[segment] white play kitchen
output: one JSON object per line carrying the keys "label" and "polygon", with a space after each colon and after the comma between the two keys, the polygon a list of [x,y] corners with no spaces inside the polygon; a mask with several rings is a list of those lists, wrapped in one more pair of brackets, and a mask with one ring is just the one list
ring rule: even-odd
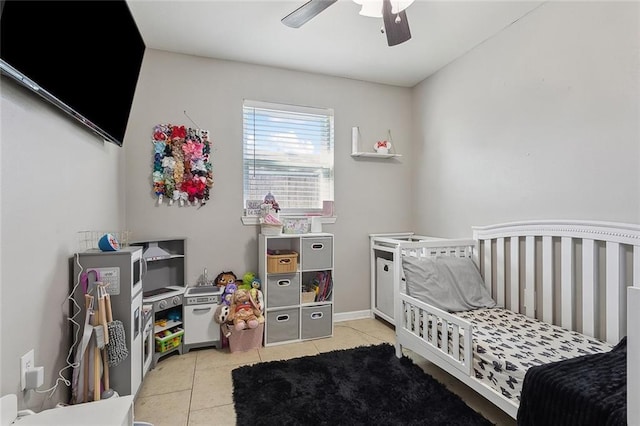
{"label": "white play kitchen", "polygon": [[132,244],[143,246],[143,258],[146,264],[146,269],[143,279],[143,304],[150,309],[149,323],[153,325],[150,337],[154,344],[149,368],[153,368],[161,358],[175,352],[181,354],[198,347],[221,347],[219,325],[212,319],[216,308],[220,301],[221,290],[210,282],[186,283],[185,275],[186,238],[171,238],[139,241]]}
{"label": "white play kitchen", "polygon": [[[197,347],[221,347],[220,327],[213,319],[216,306],[220,303],[221,291],[216,285],[198,285],[188,286],[185,280],[185,238],[153,239],[130,242],[128,246],[109,251],[93,248],[76,254],[73,273],[79,279],[73,296],[80,306],[79,318],[87,319],[86,323],[76,327],[81,340],[75,350],[76,358],[83,364],[76,372],[73,401],[77,403],[107,399],[114,395],[136,395],[146,374],[165,356],[176,353],[181,354]],[[121,344],[115,354],[109,354],[106,349],[114,347],[115,339],[108,345],[107,339],[113,336],[113,325],[121,325]]]}

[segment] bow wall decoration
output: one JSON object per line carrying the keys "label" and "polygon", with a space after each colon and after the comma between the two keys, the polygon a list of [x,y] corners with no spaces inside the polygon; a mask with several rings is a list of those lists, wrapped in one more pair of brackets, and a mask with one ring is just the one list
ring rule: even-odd
{"label": "bow wall decoration", "polygon": [[211,159],[211,145],[209,139],[208,131],[169,124],[159,124],[154,127],[152,142],[154,147],[154,161],[152,177],[153,183],[153,192],[160,206],[167,198],[169,206],[177,202],[180,206],[189,205],[205,205],[210,197],[210,189],[213,185],[213,177]]}

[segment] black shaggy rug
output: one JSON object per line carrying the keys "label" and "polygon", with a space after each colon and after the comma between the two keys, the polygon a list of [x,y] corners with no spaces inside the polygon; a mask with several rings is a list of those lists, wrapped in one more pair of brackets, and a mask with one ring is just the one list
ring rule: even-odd
{"label": "black shaggy rug", "polygon": [[233,387],[233,396],[238,425],[427,425],[468,426],[493,424],[464,403],[462,399],[424,372],[407,357],[396,358],[394,346],[388,344],[366,346],[283,361],[274,361],[236,368],[232,371]]}

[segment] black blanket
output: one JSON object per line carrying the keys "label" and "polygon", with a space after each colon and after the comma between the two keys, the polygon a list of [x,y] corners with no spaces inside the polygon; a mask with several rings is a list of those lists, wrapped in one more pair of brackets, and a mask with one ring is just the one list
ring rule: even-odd
{"label": "black blanket", "polygon": [[626,425],[626,399],[627,395],[626,380],[626,357],[627,351],[626,336],[609,352],[584,356],[529,368],[525,376],[517,418],[518,426],[574,425],[585,426]]}

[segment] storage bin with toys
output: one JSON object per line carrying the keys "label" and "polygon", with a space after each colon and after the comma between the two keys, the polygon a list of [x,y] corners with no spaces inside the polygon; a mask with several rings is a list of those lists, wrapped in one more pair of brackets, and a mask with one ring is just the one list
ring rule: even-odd
{"label": "storage bin with toys", "polygon": [[181,328],[176,327],[176,328],[169,330],[164,330],[164,332],[156,333],[155,338],[155,348],[156,352],[162,353],[179,346],[182,340],[182,336],[184,335],[184,330]]}
{"label": "storage bin with toys", "polygon": [[245,351],[261,347],[263,343],[264,327],[264,302],[260,279],[252,272],[246,272],[241,280],[237,279],[235,274],[231,271],[221,273],[216,280],[216,285],[224,288],[221,303],[217,306],[214,319],[221,326],[222,346],[228,346],[231,353]]}

